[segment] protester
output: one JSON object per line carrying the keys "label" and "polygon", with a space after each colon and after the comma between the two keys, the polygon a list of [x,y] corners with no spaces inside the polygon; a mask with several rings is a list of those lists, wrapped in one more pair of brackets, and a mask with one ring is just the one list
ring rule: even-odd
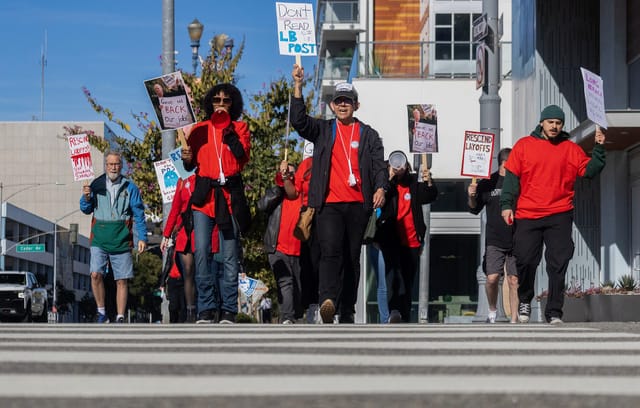
{"label": "protester", "polygon": [[300,241],[294,237],[293,232],[299,217],[301,200],[297,197],[292,199],[286,196],[284,190],[285,179],[290,184],[294,179],[295,167],[283,160],[276,178],[276,186],[268,191],[258,202],[258,209],[268,214],[269,218],[264,237],[264,245],[276,282],[278,290],[278,301],[280,308],[280,322],[284,324],[294,324],[297,318],[302,317],[301,301],[300,260]]}
{"label": "protester", "polygon": [[372,209],[383,206],[385,190],[388,184],[385,172],[383,145],[378,133],[369,126],[354,118],[354,113],[359,107],[358,94],[351,83],[339,83],[330,106],[337,119],[325,120],[308,116],[302,95],[303,68],[295,63],[293,68],[294,92],[291,104],[291,123],[300,135],[314,144],[312,168],[308,199],[308,205],[315,209],[315,227],[320,249],[319,272],[319,297],[321,301],[320,314],[324,323],[331,323],[338,306],[341,323],[353,323],[360,271],[360,255],[364,232]]}
{"label": "protester", "polygon": [[429,245],[424,240],[426,232],[426,226],[421,205],[428,204],[436,200],[438,191],[432,179],[430,170],[425,166],[421,174],[412,173],[410,165],[405,154],[401,151],[394,151],[389,155],[388,175],[390,186],[387,192],[385,204],[377,221],[378,225],[375,240],[380,246],[384,259],[386,275],[387,290],[389,299],[389,323],[409,322],[411,318],[411,307],[414,278],[419,266],[419,257],[424,245]]}
{"label": "protester", "polygon": [[[320,323],[318,297],[318,265],[320,253],[319,246],[315,237],[315,228],[312,221],[311,228],[311,233],[309,239],[301,243],[300,253],[301,306],[305,310],[306,318],[306,322],[310,324]],[[308,157],[302,161],[295,173],[294,180],[286,179],[284,181],[285,194],[290,199],[301,198],[301,212],[308,207],[308,200],[309,184],[311,177],[312,157]]]}
{"label": "protester", "polygon": [[[204,96],[203,107],[208,119],[195,125],[192,129],[187,141],[187,146],[182,147],[182,158],[185,169],[189,171],[196,167],[196,184],[191,199],[191,207],[193,211],[195,246],[196,285],[198,297],[198,323],[234,323],[237,311],[239,260],[239,233],[247,229],[250,219],[242,178],[240,173],[249,160],[250,150],[250,135],[248,125],[239,120],[243,110],[243,101],[239,90],[233,85],[227,83],[216,85]],[[220,249],[224,267],[223,284],[219,287],[213,265],[213,257],[211,247],[211,236],[216,224],[221,234]],[[220,296],[220,306],[214,296],[219,290]]]}
{"label": "protester", "polygon": [[514,251],[519,281],[518,295],[519,299],[518,320],[523,323],[529,322],[531,308],[530,303],[534,296],[535,273],[541,259],[543,244],[546,248],[545,257],[548,280],[548,300],[544,314],[546,321],[552,324],[562,324],[566,270],[575,248],[572,237],[574,185],[577,177],[593,178],[601,172],[605,164],[604,134],[597,128],[595,135],[595,145],[590,159],[581,147],[569,140],[569,135],[563,130],[565,115],[561,108],[555,105],[549,105],[541,112],[539,124],[531,134],[518,140],[505,164],[506,172],[500,200],[502,218],[508,224],[514,223]]}
{"label": "protester", "polygon": [[512,149],[504,148],[498,154],[499,169],[493,173],[489,179],[484,179],[477,183],[471,183],[468,187],[468,204],[470,212],[477,215],[486,207],[486,217],[485,248],[483,264],[483,272],[487,275],[485,287],[489,307],[487,321],[489,323],[495,323],[497,315],[497,304],[499,293],[499,280],[506,272],[509,291],[510,317],[512,323],[517,323],[518,305],[518,279],[515,259],[512,252],[513,234],[512,226],[505,223],[502,218],[500,206],[500,198],[504,181],[505,169],[504,165]]}
{"label": "protester", "polygon": [[138,189],[133,182],[121,175],[122,165],[121,153],[110,151],[105,156],[105,174],[97,178],[89,185],[83,186],[83,193],[80,199],[80,209],[85,214],[92,214],[90,259],[91,284],[93,293],[97,306],[97,323],[108,323],[109,319],[105,312],[105,289],[103,276],[106,272],[108,263],[110,263],[116,284],[117,323],[123,323],[128,297],[128,280],[134,276],[132,255],[131,251],[134,243],[134,226],[138,253],[142,253],[146,248],[147,236],[143,202]]}

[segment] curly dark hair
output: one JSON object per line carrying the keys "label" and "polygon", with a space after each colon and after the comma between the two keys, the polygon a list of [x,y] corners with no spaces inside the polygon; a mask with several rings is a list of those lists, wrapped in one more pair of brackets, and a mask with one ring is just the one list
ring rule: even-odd
{"label": "curly dark hair", "polygon": [[232,120],[238,120],[243,112],[244,105],[242,96],[237,87],[229,83],[225,83],[221,84],[218,84],[213,87],[207,92],[202,101],[202,108],[206,114],[206,118],[209,119],[213,113],[213,97],[222,91],[228,95],[232,100],[229,113]]}

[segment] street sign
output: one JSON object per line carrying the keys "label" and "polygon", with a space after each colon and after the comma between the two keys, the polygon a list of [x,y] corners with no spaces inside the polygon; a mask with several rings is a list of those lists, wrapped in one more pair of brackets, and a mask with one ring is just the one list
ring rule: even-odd
{"label": "street sign", "polygon": [[20,253],[35,252],[45,252],[45,244],[18,244],[20,245],[16,245],[16,252]]}
{"label": "street sign", "polygon": [[487,21],[487,14],[483,14],[473,21],[473,42],[478,42],[483,39],[488,35],[489,31],[489,27]]}

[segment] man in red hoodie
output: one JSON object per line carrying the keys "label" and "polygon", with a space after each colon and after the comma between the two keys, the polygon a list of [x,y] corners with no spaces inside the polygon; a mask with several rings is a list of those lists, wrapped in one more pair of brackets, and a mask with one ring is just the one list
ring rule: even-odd
{"label": "man in red hoodie", "polygon": [[566,272],[574,251],[574,244],[572,237],[574,185],[577,177],[593,178],[601,172],[605,164],[604,135],[598,127],[595,134],[595,145],[591,157],[587,156],[581,147],[569,140],[569,136],[563,129],[565,115],[561,108],[555,105],[549,105],[541,112],[540,123],[531,134],[518,140],[505,164],[506,172],[500,202],[503,218],[508,225],[514,223],[514,249],[519,283],[518,294],[519,300],[518,319],[522,324],[529,321],[531,308],[530,303],[534,296],[534,285],[536,270],[541,259],[543,243],[546,247],[545,257],[548,280],[548,301],[544,312],[546,321],[551,324],[561,324]]}

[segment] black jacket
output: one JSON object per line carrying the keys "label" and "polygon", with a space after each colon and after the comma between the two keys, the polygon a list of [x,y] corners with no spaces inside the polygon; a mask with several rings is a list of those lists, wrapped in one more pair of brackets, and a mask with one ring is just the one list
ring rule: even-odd
{"label": "black jacket", "polygon": [[[329,120],[313,118],[307,115],[303,99],[293,97],[291,104],[291,123],[300,135],[314,144],[312,169],[308,199],[308,205],[319,210],[324,204],[328,188],[332,150],[336,133],[336,119]],[[358,151],[359,170],[362,181],[362,192],[364,200],[364,207],[367,212],[372,210],[373,195],[378,188],[387,189],[388,185],[386,165],[384,161],[384,150],[381,139],[376,131],[358,120],[360,127],[360,141]]]}
{"label": "black jacket", "polygon": [[[399,182],[404,185],[408,185],[411,196],[411,207],[413,218],[415,228],[418,236],[418,240],[423,243],[426,232],[426,226],[423,215],[422,204],[428,204],[436,200],[438,193],[437,187],[434,185],[428,187],[428,183],[417,181],[418,175],[409,173]],[[376,233],[375,241],[383,245],[399,245],[396,228],[398,208],[398,193],[397,186],[398,182],[394,179],[386,195],[386,202],[378,219],[378,227]]]}
{"label": "black jacket", "polygon": [[258,201],[257,208],[268,216],[267,227],[263,239],[264,248],[267,254],[271,254],[276,252],[277,243],[280,226],[282,208],[282,204],[284,197],[284,187],[274,186],[267,189],[264,196]]}

